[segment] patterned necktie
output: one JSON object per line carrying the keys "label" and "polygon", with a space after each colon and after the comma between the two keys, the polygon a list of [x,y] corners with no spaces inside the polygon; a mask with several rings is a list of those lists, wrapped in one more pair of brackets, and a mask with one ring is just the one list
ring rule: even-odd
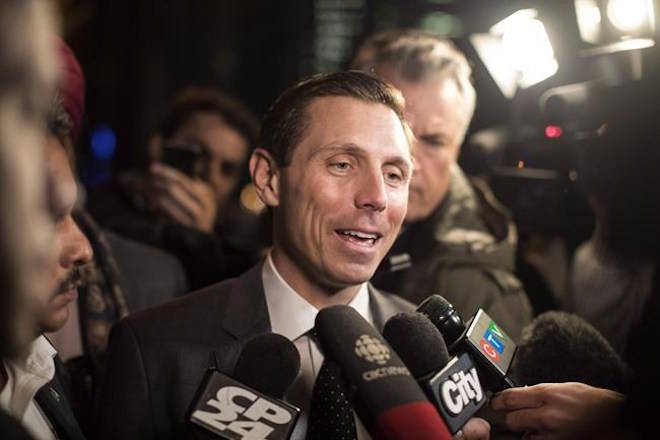
{"label": "patterned necktie", "polygon": [[338,365],[333,361],[325,359],[318,374],[312,393],[307,434],[307,440],[331,439],[336,440],[357,440],[356,430],[352,407],[348,400],[348,385]]}

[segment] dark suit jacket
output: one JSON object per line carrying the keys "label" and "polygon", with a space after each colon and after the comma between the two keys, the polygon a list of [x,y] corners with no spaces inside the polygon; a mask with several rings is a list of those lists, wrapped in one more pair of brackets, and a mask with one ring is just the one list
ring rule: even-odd
{"label": "dark suit jacket", "polygon": [[[216,351],[220,370],[226,374],[231,374],[238,356],[245,342],[255,336],[271,330],[259,264],[238,278],[225,281],[157,308],[123,319],[112,331],[108,354],[107,374],[98,401],[97,437],[101,439],[155,439],[189,437],[190,428],[185,424],[185,415],[206,371],[211,365],[211,353]],[[415,306],[394,295],[385,295],[370,286],[370,302],[375,324],[380,330],[391,316],[399,312],[412,310]]]}
{"label": "dark suit jacket", "polygon": [[85,438],[72,409],[70,401],[69,379],[65,368],[58,356],[54,357],[55,367],[55,375],[52,380],[39,389],[35,396],[35,399],[44,415],[49,421],[57,433],[58,438],[66,440],[84,440]]}

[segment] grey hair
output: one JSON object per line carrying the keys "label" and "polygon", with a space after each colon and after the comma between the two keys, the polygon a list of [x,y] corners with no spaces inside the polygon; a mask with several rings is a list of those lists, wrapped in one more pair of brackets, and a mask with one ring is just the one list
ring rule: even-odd
{"label": "grey hair", "polygon": [[378,75],[382,75],[389,72],[399,75],[403,79],[414,83],[446,78],[454,81],[463,97],[465,116],[464,135],[471,120],[476,106],[476,92],[471,80],[472,70],[466,58],[455,46],[450,40],[440,38],[430,33],[415,29],[396,29],[382,32],[374,35],[367,39],[358,49],[349,67]]}

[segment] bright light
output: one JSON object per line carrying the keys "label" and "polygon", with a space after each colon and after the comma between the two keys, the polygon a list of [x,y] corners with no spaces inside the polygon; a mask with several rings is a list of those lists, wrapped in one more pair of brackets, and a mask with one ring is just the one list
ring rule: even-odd
{"label": "bright light", "polygon": [[540,82],[556,73],[558,66],[553,49],[543,23],[536,18],[537,12],[533,9],[525,9],[516,12],[495,25],[490,30],[491,34],[501,37],[502,52],[511,68],[516,72],[519,86],[525,88]]}
{"label": "bright light", "polygon": [[615,27],[624,32],[630,32],[640,29],[653,15],[653,10],[652,1],[646,0],[609,0],[607,7],[607,14],[609,19]]}
{"label": "bright light", "polygon": [[600,10],[595,0],[575,0],[575,6],[578,25],[581,38],[584,41],[594,44],[599,41],[601,32],[601,15]]}

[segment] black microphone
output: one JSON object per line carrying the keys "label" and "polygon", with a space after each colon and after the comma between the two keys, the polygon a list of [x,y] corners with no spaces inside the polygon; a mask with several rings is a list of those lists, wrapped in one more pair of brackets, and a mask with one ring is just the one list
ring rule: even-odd
{"label": "black microphone", "polygon": [[385,325],[383,335],[399,355],[440,413],[452,434],[457,433],[474,414],[486,403],[487,399],[480,382],[476,368],[468,354],[464,353],[458,357],[454,357],[450,360],[449,354],[441,333],[426,316],[416,311],[396,314]]}
{"label": "black microphone", "polygon": [[408,369],[379,333],[353,309],[347,306],[332,306],[321,310],[316,316],[315,327],[320,345],[326,357],[339,365],[352,388],[356,412],[374,439],[396,440],[401,439],[436,440],[453,439],[447,427],[411,375]]}
{"label": "black microphone", "polygon": [[615,390],[623,393],[627,392],[631,374],[630,370],[605,338],[590,324],[578,316],[564,312],[552,311],[540,315],[523,329],[522,337],[512,364],[510,374],[518,383],[528,385],[557,382],[580,382],[596,387]]}
{"label": "black microphone", "polygon": [[465,324],[452,305],[446,299],[439,295],[432,295],[423,301],[416,310],[425,315],[440,331],[451,354],[458,355],[465,352],[472,358],[476,366],[481,383],[486,389],[494,392],[517,386],[513,379],[508,374],[517,347],[513,340],[481,309]]}
{"label": "black microphone", "polygon": [[233,378],[221,373],[215,368],[210,368],[202,381],[189,411],[189,421],[199,427],[203,428],[204,433],[226,439],[236,440],[243,439],[257,440],[262,439],[277,440],[289,438],[301,410],[280,400],[295,379],[300,369],[300,356],[294,344],[284,336],[273,333],[267,333],[256,337],[247,342],[236,363]]}

